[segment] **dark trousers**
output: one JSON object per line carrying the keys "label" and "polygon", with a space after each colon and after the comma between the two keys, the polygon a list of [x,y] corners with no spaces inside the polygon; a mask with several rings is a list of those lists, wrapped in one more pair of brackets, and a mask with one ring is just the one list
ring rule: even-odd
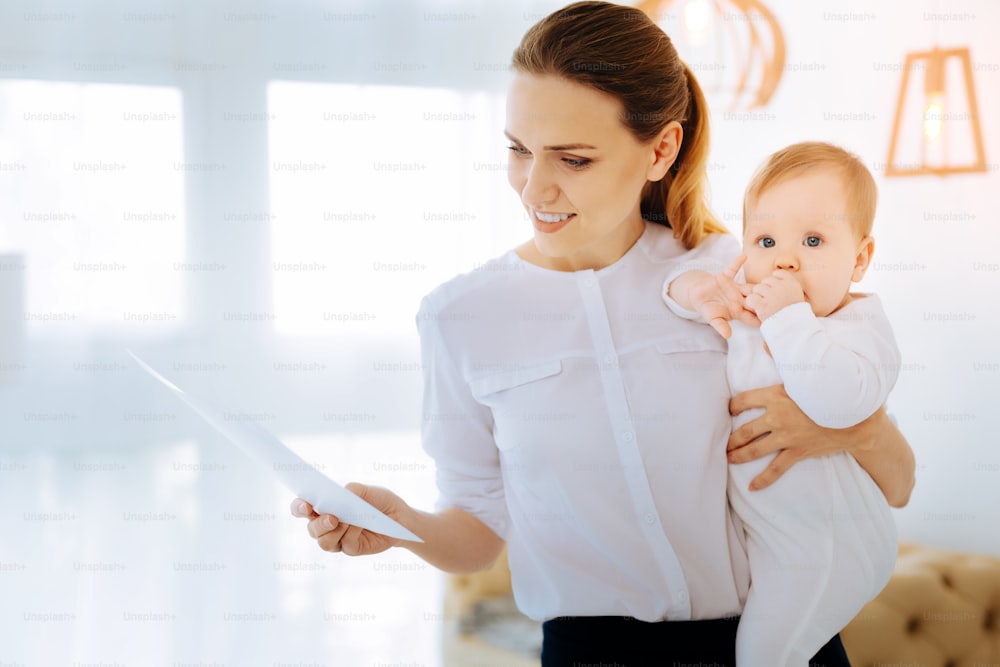
{"label": "dark trousers", "polygon": [[[735,667],[735,640],[738,618],[711,620],[649,623],[622,617],[573,617],[554,619],[543,623],[542,667]],[[809,662],[810,667],[851,667],[838,634]],[[768,665],[742,665],[739,667],[775,667]]]}

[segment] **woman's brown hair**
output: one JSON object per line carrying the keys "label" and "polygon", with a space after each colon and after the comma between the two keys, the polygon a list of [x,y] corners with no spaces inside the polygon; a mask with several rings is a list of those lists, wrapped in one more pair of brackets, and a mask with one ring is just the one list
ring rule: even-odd
{"label": "woman's brown hair", "polygon": [[623,108],[622,122],[640,142],[651,141],[670,121],[679,121],[683,130],[683,140],[674,164],[662,180],[647,183],[642,193],[640,208],[643,218],[670,227],[687,248],[695,247],[708,233],[722,233],[727,231],[710,212],[706,199],[709,135],[707,106],[702,92],[692,72],[680,59],[669,37],[640,9],[605,2],[583,1],[569,5],[547,16],[530,28],[513,54],[512,65],[517,72],[538,75],[556,75],[608,94],[619,100]]}

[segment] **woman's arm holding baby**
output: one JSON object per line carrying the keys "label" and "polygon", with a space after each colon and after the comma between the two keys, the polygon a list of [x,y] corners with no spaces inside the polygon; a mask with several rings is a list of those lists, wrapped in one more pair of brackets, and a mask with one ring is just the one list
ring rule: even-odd
{"label": "woman's arm holding baby", "polygon": [[903,507],[908,503],[915,481],[915,457],[908,443],[882,407],[867,419],[849,428],[829,429],[820,427],[810,420],[786,393],[781,384],[740,393],[730,401],[730,413],[737,414],[751,408],[764,408],[764,414],[734,430],[729,439],[729,462],[744,463],[774,452],[779,452],[764,471],[750,484],[753,491],[770,485],[800,459],[846,451],[851,454],[879,486],[891,507]]}

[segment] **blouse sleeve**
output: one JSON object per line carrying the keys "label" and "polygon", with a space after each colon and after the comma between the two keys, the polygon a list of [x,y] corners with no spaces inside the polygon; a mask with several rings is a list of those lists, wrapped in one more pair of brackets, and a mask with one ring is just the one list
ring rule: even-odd
{"label": "blouse sleeve", "polygon": [[479,519],[500,537],[506,539],[509,523],[498,451],[493,438],[493,420],[491,410],[474,399],[458,366],[448,350],[440,324],[442,314],[433,308],[429,297],[424,297],[417,318],[417,325],[420,336],[424,389],[422,417],[422,442],[424,450],[435,460],[439,496],[436,509],[456,508],[465,511]]}
{"label": "blouse sleeve", "polygon": [[740,252],[739,242],[732,235],[719,233],[710,235],[696,247],[679,257],[669,269],[661,289],[661,297],[673,313],[685,319],[706,323],[705,319],[696,311],[685,309],[668,295],[670,283],[684,273],[695,270],[716,274],[721,273],[733,262]]}

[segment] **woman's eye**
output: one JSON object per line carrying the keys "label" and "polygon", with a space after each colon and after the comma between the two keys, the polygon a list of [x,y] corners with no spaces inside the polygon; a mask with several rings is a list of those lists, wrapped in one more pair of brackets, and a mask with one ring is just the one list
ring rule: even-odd
{"label": "woman's eye", "polygon": [[521,146],[511,145],[507,148],[518,156],[524,156],[529,154],[526,148]]}
{"label": "woman's eye", "polygon": [[822,239],[816,236],[810,236],[805,239],[805,244],[809,247],[817,247],[822,244]]}
{"label": "woman's eye", "polygon": [[564,162],[569,166],[574,169],[583,169],[590,165],[592,160],[588,159],[564,158]]}
{"label": "woman's eye", "polygon": [[763,248],[770,248],[774,247],[775,243],[774,239],[770,237],[763,237],[757,240],[757,245]]}

